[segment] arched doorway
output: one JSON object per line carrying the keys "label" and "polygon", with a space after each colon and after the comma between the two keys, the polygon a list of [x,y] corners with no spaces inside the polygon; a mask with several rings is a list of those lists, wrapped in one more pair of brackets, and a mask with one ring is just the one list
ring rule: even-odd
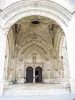
{"label": "arched doorway", "polygon": [[[60,26],[64,26],[63,30],[64,29],[65,30],[66,23],[67,25],[69,20],[70,22],[70,15],[71,15],[69,11],[62,6],[57,3],[51,1],[47,1],[47,3],[42,2],[44,1],[37,2],[37,9],[39,5],[40,8],[37,10],[35,5],[34,7],[34,3],[36,2],[32,2],[32,4],[28,2],[28,4],[27,6],[27,2],[25,1],[19,1],[21,2],[16,2],[19,4],[15,4],[13,7],[13,4],[9,7],[3,11],[1,12],[4,14],[1,14],[2,19],[5,19],[2,21],[6,23],[3,24],[9,26],[13,25],[13,23],[14,23],[19,19],[23,17],[31,14],[35,14],[40,15],[40,14],[46,16],[48,16],[50,18],[51,17],[53,19],[58,20],[56,21],[60,23]],[[2,61],[1,65],[3,69],[4,65],[3,62],[5,61]],[[4,43],[3,41],[5,40],[1,39],[0,44],[1,42]],[[0,86],[1,90],[4,90],[2,88],[4,87]],[[1,73],[1,77],[3,75],[2,71]],[[30,6],[28,10],[27,11],[28,6],[29,6]],[[19,7],[23,7],[20,9],[18,9]],[[35,8],[36,9],[31,9],[31,8]],[[42,7],[40,7],[41,5],[42,3]],[[49,5],[52,5],[52,7],[50,6]],[[3,60],[5,59],[0,58]],[[5,46],[5,44],[2,45]],[[5,16],[8,15],[10,16]],[[25,6],[25,10],[24,8]],[[44,6],[44,10],[43,8]],[[48,4],[48,7],[47,5]],[[17,10],[16,8],[17,7]],[[63,9],[65,10],[62,10]],[[3,28],[4,30],[4,27]],[[2,55],[2,52],[1,53]]]}
{"label": "arched doorway", "polygon": [[32,83],[33,81],[33,68],[32,67],[28,67],[26,70],[26,82],[28,83]]}
{"label": "arched doorway", "polygon": [[37,83],[41,83],[42,81],[42,68],[40,67],[36,67],[35,70],[35,82]]}

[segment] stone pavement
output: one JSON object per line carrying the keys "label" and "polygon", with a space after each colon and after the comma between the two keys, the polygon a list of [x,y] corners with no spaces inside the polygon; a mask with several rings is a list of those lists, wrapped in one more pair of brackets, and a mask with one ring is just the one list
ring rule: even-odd
{"label": "stone pavement", "polygon": [[1,95],[0,100],[75,100],[75,95],[71,95],[73,94],[69,95],[51,95],[47,96],[45,95],[39,96],[41,95],[33,96],[35,95],[31,96],[17,96],[19,95],[15,96],[2,96]]}
{"label": "stone pavement", "polygon": [[0,97],[0,100],[75,100],[75,94],[71,94],[68,90],[64,88],[65,87],[58,84],[57,85],[43,84],[20,84],[18,85],[10,85],[9,87],[5,88],[4,94]]}

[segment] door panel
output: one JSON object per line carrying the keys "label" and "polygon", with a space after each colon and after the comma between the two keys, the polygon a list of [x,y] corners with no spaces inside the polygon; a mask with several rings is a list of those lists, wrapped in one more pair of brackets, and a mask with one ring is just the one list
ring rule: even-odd
{"label": "door panel", "polygon": [[37,83],[41,83],[42,81],[42,68],[40,67],[36,67],[35,72],[35,82]]}
{"label": "door panel", "polygon": [[26,70],[26,82],[28,83],[32,83],[33,81],[33,68],[32,67],[28,67]]}

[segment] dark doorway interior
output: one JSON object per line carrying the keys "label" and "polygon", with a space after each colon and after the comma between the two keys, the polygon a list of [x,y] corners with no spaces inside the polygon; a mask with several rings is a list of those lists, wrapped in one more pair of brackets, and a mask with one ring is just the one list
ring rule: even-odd
{"label": "dark doorway interior", "polygon": [[36,67],[35,72],[35,82],[37,83],[41,83],[42,81],[42,68],[40,67]]}
{"label": "dark doorway interior", "polygon": [[33,81],[33,68],[32,67],[28,67],[26,70],[26,82],[28,83],[32,83]]}

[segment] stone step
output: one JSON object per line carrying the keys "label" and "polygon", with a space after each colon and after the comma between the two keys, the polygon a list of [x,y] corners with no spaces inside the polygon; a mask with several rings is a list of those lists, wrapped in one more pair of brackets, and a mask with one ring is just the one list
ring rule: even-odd
{"label": "stone step", "polygon": [[59,94],[70,94],[70,93],[69,89],[63,87],[58,84],[57,85],[43,84],[20,84],[16,85],[11,85],[8,87],[4,89],[4,95],[46,95]]}

